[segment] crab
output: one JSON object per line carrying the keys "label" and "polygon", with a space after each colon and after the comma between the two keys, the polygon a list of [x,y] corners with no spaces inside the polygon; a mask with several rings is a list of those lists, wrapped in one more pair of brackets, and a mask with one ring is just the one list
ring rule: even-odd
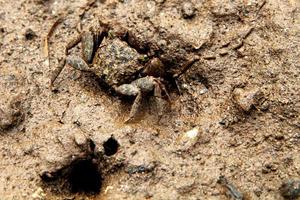
{"label": "crab", "polygon": [[[53,83],[60,73],[65,65],[68,65],[78,70],[83,71],[90,72],[96,75],[100,78],[118,94],[128,96],[132,96],[135,98],[128,117],[124,122],[131,122],[139,112],[143,98],[149,93],[153,92],[158,109],[159,120],[163,114],[164,106],[163,93],[167,98],[170,103],[170,97],[163,83],[164,82],[165,66],[158,56],[149,56],[146,54],[141,53],[139,46],[141,43],[137,38],[124,28],[106,23],[100,22],[98,24],[91,26],[88,30],[83,32],[69,42],[66,47],[66,58],[56,71],[52,77],[51,84]],[[82,52],[81,56],[68,55],[68,51],[80,43],[81,41]]]}

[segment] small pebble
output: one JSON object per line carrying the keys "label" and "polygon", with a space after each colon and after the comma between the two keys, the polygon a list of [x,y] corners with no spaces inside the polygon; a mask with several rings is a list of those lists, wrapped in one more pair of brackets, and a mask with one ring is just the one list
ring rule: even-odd
{"label": "small pebble", "polygon": [[182,12],[183,18],[188,19],[193,18],[195,16],[196,10],[194,4],[190,2],[185,2],[184,4],[183,2],[182,8]]}
{"label": "small pebble", "polygon": [[271,104],[267,101],[264,101],[259,107],[260,110],[263,111],[267,111],[269,109],[270,105]]}
{"label": "small pebble", "polygon": [[202,88],[199,92],[200,95],[204,94],[208,92],[208,90],[205,86],[204,88]]}
{"label": "small pebble", "polygon": [[80,132],[75,132],[74,137],[75,142],[77,145],[82,146],[86,144],[87,140],[86,136],[82,133]]}
{"label": "small pebble", "polygon": [[184,151],[189,149],[197,143],[199,138],[199,132],[200,132],[198,127],[196,127],[188,131],[183,133],[183,134],[179,136],[178,142],[179,148],[178,150],[182,150]]}
{"label": "small pebble", "polygon": [[254,107],[259,104],[260,100],[263,98],[263,94],[259,89],[255,88],[246,90],[247,89],[237,88],[233,91],[233,99],[234,101],[243,111],[248,112]]}
{"label": "small pebble", "polygon": [[30,28],[28,28],[25,32],[25,39],[27,40],[31,40],[35,38],[36,36],[37,38],[37,34]]}
{"label": "small pebble", "polygon": [[39,187],[32,195],[32,199],[37,200],[41,200],[45,199],[46,195],[42,188]]}

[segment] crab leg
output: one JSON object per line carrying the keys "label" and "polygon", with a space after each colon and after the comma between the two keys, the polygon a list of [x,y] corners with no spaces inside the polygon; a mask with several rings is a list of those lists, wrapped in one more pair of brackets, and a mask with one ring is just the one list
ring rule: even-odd
{"label": "crab leg", "polygon": [[69,65],[74,68],[81,71],[86,71],[86,72],[90,71],[90,67],[89,66],[84,59],[78,56],[68,56],[66,59],[66,64]]}
{"label": "crab leg", "polygon": [[[66,63],[66,59],[64,57],[63,59],[59,64],[59,65],[54,71],[51,76],[51,79],[50,83],[52,87],[53,85],[53,84],[64,68]],[[79,35],[75,37],[70,41],[68,43],[65,49],[65,56],[69,55],[68,54],[68,51],[74,47],[79,43],[80,43],[82,37],[80,36],[82,36],[80,33]]]}
{"label": "crab leg", "polygon": [[82,53],[83,61],[84,59],[87,63],[91,63],[93,58],[93,54],[95,47],[93,34],[91,32],[87,32],[82,34],[81,43],[82,49]]}
{"label": "crab leg", "polygon": [[140,109],[140,107],[142,103],[142,93],[140,90],[137,95],[131,108],[131,110],[129,116],[127,120],[125,120],[125,123],[127,123],[131,121],[136,116]]}
{"label": "crab leg", "polygon": [[50,86],[52,87],[54,82],[55,82],[55,81],[60,74],[64,67],[66,62],[66,60],[64,57],[63,59],[59,64],[59,65],[52,73],[50,82]]}
{"label": "crab leg", "polygon": [[157,83],[156,85],[155,83],[154,90],[154,95],[156,99],[156,101],[155,99],[157,105],[158,111],[158,113],[159,121],[163,115],[164,107],[162,96],[162,92],[161,87],[159,83]]}
{"label": "crab leg", "polygon": [[[95,31],[91,32],[91,31],[81,33],[72,39],[67,45],[65,49],[65,56],[69,55],[68,54],[68,51],[74,47],[81,42],[82,47],[82,51],[83,61],[86,61],[82,63],[82,59],[80,59],[76,58],[73,63],[73,60],[72,62],[70,57],[66,61],[65,57],[60,63],[58,67],[53,73],[51,77],[51,87],[55,81],[60,74],[63,69],[64,69],[66,62],[71,65],[75,68],[80,70],[82,69],[88,72],[87,63],[89,64],[92,63],[93,57],[95,52],[102,41],[105,35],[105,30],[100,29],[102,30],[99,31]],[[75,64],[75,60],[79,62],[76,66]]]}
{"label": "crab leg", "polygon": [[70,40],[67,44],[66,48],[65,49],[65,55],[68,55],[68,51],[73,48],[78,44],[80,43],[82,38],[82,34],[80,34]]}
{"label": "crab leg", "polygon": [[[164,85],[164,83],[163,85],[160,81],[156,81],[162,91],[164,92],[168,99],[168,102],[171,103],[171,96],[170,98],[169,94],[166,89]],[[155,95],[155,90],[154,93]]]}
{"label": "crab leg", "polygon": [[130,84],[124,84],[120,86],[114,88],[117,93],[128,96],[136,96],[136,97],[132,106],[131,109],[129,116],[127,120],[125,120],[125,123],[127,123],[131,121],[136,115],[137,114],[142,103],[142,92],[136,85]]}

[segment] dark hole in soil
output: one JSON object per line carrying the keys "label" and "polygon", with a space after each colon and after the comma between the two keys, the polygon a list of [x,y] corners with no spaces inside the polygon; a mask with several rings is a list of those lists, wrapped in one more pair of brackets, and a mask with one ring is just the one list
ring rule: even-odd
{"label": "dark hole in soil", "polygon": [[52,192],[57,193],[63,193],[65,192],[91,194],[95,194],[100,192],[103,180],[101,172],[99,168],[99,163],[94,159],[89,156],[83,158],[78,158],[73,161],[69,164],[64,167],[52,172],[47,171],[41,174],[41,179],[43,180],[45,188],[49,188]]}
{"label": "dark hole in soil", "polygon": [[69,175],[68,176],[68,181],[70,185],[71,189],[71,192],[78,193],[76,192],[91,193],[98,193],[100,190],[102,183],[102,178],[97,164],[93,163],[92,159],[85,159],[83,160],[78,160],[71,166]]}
{"label": "dark hole in soil", "polygon": [[103,145],[104,149],[104,152],[106,156],[111,156],[115,154],[118,150],[119,146],[120,146],[118,142],[114,137],[110,137],[106,142],[105,141]]}

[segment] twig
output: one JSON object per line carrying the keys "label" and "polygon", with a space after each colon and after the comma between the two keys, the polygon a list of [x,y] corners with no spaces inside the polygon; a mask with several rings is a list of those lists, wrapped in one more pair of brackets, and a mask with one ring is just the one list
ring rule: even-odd
{"label": "twig", "polygon": [[254,29],[254,27],[251,27],[244,33],[242,38],[245,39],[251,34]]}
{"label": "twig", "polygon": [[264,0],[260,6],[259,7],[256,13],[256,16],[258,16],[258,15],[261,10],[265,5],[267,2],[268,1]]}
{"label": "twig", "polygon": [[49,56],[49,41],[54,32],[56,28],[64,19],[64,17],[59,17],[54,23],[51,27],[47,35],[44,39],[44,56],[47,57],[48,61],[50,59]]}
{"label": "twig", "polygon": [[59,63],[59,65],[52,73],[50,83],[51,90],[55,90],[53,87],[54,82],[57,78],[63,69],[66,63],[66,58],[62,58],[64,59]]}

